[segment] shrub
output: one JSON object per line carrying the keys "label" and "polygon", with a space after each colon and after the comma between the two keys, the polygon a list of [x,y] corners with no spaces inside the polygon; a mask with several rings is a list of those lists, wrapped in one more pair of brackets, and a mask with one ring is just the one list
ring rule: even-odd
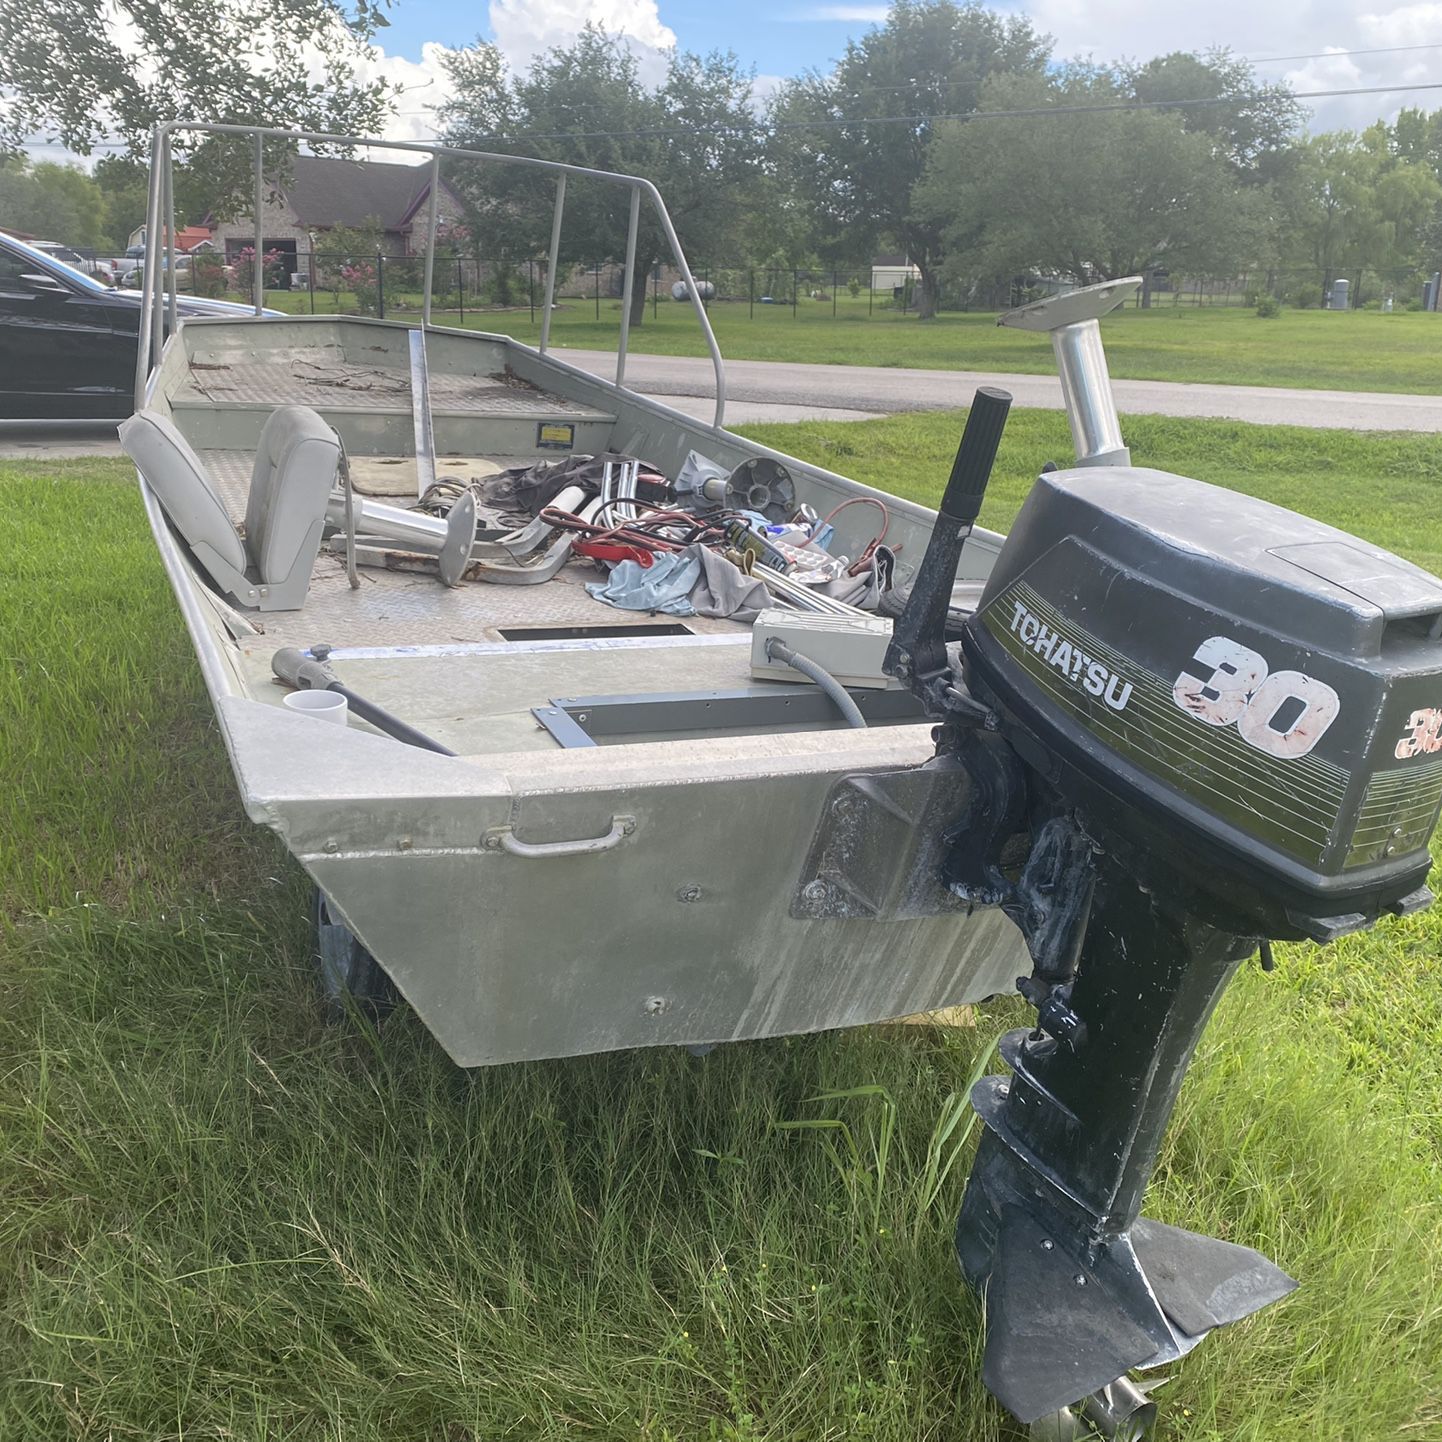
{"label": "shrub", "polygon": [[1260,318],[1276,318],[1280,316],[1282,309],[1281,301],[1272,296],[1264,296],[1256,303],[1256,315]]}

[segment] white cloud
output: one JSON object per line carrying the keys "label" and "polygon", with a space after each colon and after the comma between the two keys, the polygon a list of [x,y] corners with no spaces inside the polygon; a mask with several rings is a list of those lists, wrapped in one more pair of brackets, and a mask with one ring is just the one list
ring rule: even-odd
{"label": "white cloud", "polygon": [[[1362,12],[1357,0],[1304,0],[1264,7],[1251,0],[1214,0],[1208,5],[1183,9],[1146,0],[1027,0],[1023,7],[1038,29],[1055,36],[1058,55],[1110,60],[1122,55],[1142,59],[1174,51],[1226,46],[1239,55],[1255,58],[1334,52],[1321,58],[1256,64],[1259,77],[1299,90],[1325,90],[1404,85],[1442,84],[1442,3],[1416,3]],[[1442,90],[1306,101],[1314,131],[1366,125],[1410,105],[1442,109]],[[1342,56],[1335,52],[1435,43],[1436,49]]]}
{"label": "white cloud", "polygon": [[600,25],[611,34],[625,35],[638,59],[642,83],[656,83],[665,73],[665,53],[677,47],[676,32],[661,22],[656,0],[489,0],[489,19],[495,43],[514,70],[525,70],[534,59],[549,50],[570,46],[587,23]]}

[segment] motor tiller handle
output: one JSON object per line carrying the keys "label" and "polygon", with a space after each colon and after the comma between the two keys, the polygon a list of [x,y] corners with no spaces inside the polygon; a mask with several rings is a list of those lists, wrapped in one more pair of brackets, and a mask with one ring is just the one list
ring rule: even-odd
{"label": "motor tiller handle", "polygon": [[984,386],[976,391],[927,548],[901,618],[897,621],[883,670],[912,687],[941,673],[948,665],[945,637],[946,621],[962,548],[979,513],[1012,401],[1009,392]]}

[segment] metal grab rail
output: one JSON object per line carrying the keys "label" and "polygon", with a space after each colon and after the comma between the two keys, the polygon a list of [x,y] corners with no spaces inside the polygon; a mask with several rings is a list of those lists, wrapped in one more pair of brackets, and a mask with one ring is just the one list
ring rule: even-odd
{"label": "metal grab rail", "polygon": [[[412,141],[395,141],[240,125],[172,121],[158,125],[152,135],[150,183],[146,216],[146,247],[135,388],[136,407],[144,405],[150,376],[160,363],[167,319],[173,331],[177,319],[172,136],[178,133],[251,137],[255,144],[253,213],[256,233],[252,270],[254,313],[263,315],[264,145],[267,140],[417,152],[431,157],[422,318],[422,329],[432,329],[431,319],[440,163],[443,156],[555,173],[557,180],[539,351],[548,352],[568,175],[575,175],[631,190],[626,245],[626,264],[615,383],[623,386],[630,331],[629,309],[634,293],[634,267],[642,196],[649,200],[686,288],[711,359],[715,378],[715,427],[723,426],[726,401],[724,361],[697,286],[660,192],[645,178],[551,161]],[[163,247],[153,240],[164,231]]]}

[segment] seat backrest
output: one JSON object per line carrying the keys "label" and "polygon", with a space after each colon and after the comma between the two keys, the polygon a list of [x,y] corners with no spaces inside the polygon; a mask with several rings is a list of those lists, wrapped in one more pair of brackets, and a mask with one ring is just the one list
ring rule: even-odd
{"label": "seat backrest", "polygon": [[245,576],[247,560],[244,547],[207,472],[191,446],[165,415],[143,408],[119,425],[120,443],[160,501],[166,515],[220,588],[243,604],[255,605],[255,595]]}
{"label": "seat backrest", "polygon": [[300,606],[319,547],[327,505],[340,465],[340,443],[334,431],[315,411],[298,405],[276,408],[264,426],[258,444],[245,518],[247,543],[262,583],[270,588],[300,585],[300,594],[292,603]]}

